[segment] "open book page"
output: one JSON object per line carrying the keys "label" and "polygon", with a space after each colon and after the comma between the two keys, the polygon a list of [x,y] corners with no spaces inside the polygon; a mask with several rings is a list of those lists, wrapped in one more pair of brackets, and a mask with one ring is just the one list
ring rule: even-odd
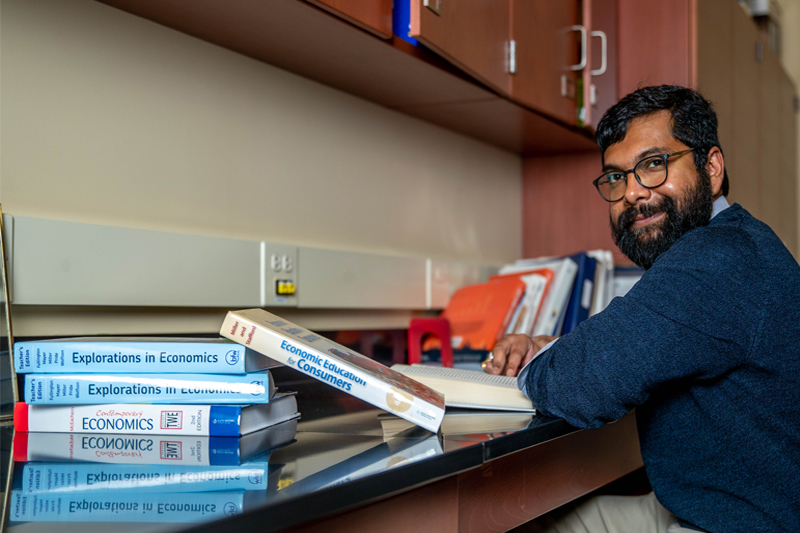
{"label": "open book page", "polygon": [[392,366],[392,369],[411,377],[422,376],[428,376],[470,383],[490,384],[495,386],[518,390],[516,377],[511,376],[493,375],[485,372],[435,366],[423,365],[406,365],[398,364]]}
{"label": "open book page", "polygon": [[422,365],[392,365],[392,369],[404,374],[444,394],[446,407],[462,407],[476,409],[519,411],[534,413],[535,409],[530,400],[518,389],[515,377],[493,375],[478,371]]}

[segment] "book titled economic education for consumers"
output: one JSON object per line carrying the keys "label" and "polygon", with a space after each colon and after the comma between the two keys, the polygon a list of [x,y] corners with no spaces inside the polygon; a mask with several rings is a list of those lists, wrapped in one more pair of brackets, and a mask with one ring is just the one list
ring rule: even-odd
{"label": "book titled economic education for consumers", "polygon": [[85,433],[154,434],[218,436],[240,436],[298,416],[296,398],[293,393],[277,393],[268,404],[235,405],[129,404],[76,405],[30,405],[22,402],[15,404],[14,423],[16,431],[33,432]]}
{"label": "book titled economic education for consumers", "polygon": [[212,437],[177,435],[158,435],[43,433],[15,432],[13,452],[14,460],[19,463],[32,462],[77,462],[152,465],[176,464],[197,466],[240,465],[249,461],[267,462],[271,451],[293,442],[297,426],[297,418],[239,437]]}
{"label": "book titled economic education for consumers", "polygon": [[278,363],[226,339],[135,337],[78,337],[39,341],[23,341],[14,343],[14,359],[16,371],[22,373],[147,373],[239,374],[276,367]]}
{"label": "book titled economic education for consumers", "polygon": [[282,363],[382,409],[387,410],[434,433],[438,430],[444,413],[444,399],[440,393],[379,363],[261,309],[228,312],[221,328],[221,334]]}
{"label": "book titled economic education for consumers", "polygon": [[29,404],[97,404],[120,403],[235,404],[269,403],[270,372],[241,374],[177,374],[173,375],[133,374],[25,374],[24,401]]}

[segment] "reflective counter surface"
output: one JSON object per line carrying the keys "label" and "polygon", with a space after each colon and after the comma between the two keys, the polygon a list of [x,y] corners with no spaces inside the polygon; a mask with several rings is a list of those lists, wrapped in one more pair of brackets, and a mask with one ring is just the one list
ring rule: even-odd
{"label": "reflective counter surface", "polygon": [[[561,420],[527,414],[448,410],[440,435],[432,434],[336,390],[284,367],[273,372],[280,390],[296,391],[301,418],[236,439],[191,437],[189,443],[162,436],[103,436],[74,434],[14,434],[10,426],[1,427],[3,470],[9,473],[4,527],[10,532],[145,531],[278,531],[348,510],[478,467],[488,461],[576,431]],[[225,455],[222,466],[184,466],[180,459],[199,454],[202,465]],[[54,461],[68,449],[85,462]],[[12,462],[13,457],[38,460],[34,462]]]}

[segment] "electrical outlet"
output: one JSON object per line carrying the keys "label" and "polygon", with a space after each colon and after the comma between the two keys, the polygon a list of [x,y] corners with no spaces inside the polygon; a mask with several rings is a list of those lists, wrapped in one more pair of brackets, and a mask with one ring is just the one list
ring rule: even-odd
{"label": "electrical outlet", "polygon": [[298,279],[297,269],[298,263],[298,246],[261,242],[261,307],[297,307]]}

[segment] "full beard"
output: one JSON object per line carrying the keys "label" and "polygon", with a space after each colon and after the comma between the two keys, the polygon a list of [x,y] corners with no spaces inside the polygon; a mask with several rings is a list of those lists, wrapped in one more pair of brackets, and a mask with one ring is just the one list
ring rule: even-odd
{"label": "full beard", "polygon": [[[656,203],[632,207],[622,213],[616,222],[611,218],[612,235],[621,252],[639,266],[648,270],[660,255],[666,251],[682,236],[693,229],[707,225],[711,218],[713,207],[710,178],[706,170],[699,171],[699,178],[695,187],[687,192],[678,207],[672,198],[664,196]],[[657,222],[638,228],[631,227],[640,214],[646,218],[661,212],[665,214]]]}

